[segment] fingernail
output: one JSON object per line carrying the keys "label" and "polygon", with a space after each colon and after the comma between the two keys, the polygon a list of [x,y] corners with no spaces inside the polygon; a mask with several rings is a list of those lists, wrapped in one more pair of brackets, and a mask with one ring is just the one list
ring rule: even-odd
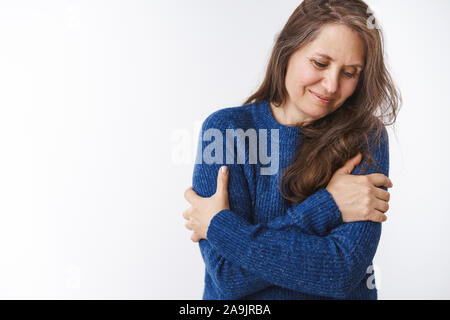
{"label": "fingernail", "polygon": [[225,166],[221,168],[223,174],[226,174],[228,172],[228,168]]}

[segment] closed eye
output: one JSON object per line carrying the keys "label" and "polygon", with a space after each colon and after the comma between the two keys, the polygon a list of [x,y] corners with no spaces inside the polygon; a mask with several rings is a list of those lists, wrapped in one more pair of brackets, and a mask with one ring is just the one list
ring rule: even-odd
{"label": "closed eye", "polygon": [[324,68],[328,65],[319,62],[315,60],[313,60],[313,62],[317,67],[322,68]]}
{"label": "closed eye", "polygon": [[[312,62],[317,68],[322,69],[326,68],[328,65],[324,63],[322,63],[316,60],[312,60]],[[356,75],[356,73],[344,72],[343,71],[344,76],[350,79],[355,77]]]}
{"label": "closed eye", "polygon": [[353,78],[357,75],[356,74],[345,72],[344,71],[344,75],[348,78]]}

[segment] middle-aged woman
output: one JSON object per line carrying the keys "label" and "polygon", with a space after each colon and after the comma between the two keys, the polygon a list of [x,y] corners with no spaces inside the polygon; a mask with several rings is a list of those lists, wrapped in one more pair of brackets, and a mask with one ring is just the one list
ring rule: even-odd
{"label": "middle-aged woman", "polygon": [[[199,141],[198,155],[203,158],[195,164],[192,188],[186,189],[185,198],[191,205],[183,214],[188,229],[193,231],[191,240],[198,243],[206,266],[203,299],[378,299],[371,266],[381,234],[381,222],[385,221],[390,196],[386,189],[393,186],[388,177],[389,163],[388,137],[385,125],[394,124],[401,99],[384,64],[382,37],[379,29],[370,24],[371,19],[367,5],[362,0],[304,0],[292,14],[275,43],[264,80],[259,88],[242,106],[222,109],[213,113],[204,121]],[[238,150],[243,144],[229,147],[227,131],[231,129],[254,130],[260,139],[267,132],[276,132],[266,147],[276,153],[280,168],[273,173],[262,172],[267,162],[249,163],[222,159],[226,152]],[[255,155],[246,145],[243,137],[246,160]],[[214,149],[208,142],[214,137]]]}

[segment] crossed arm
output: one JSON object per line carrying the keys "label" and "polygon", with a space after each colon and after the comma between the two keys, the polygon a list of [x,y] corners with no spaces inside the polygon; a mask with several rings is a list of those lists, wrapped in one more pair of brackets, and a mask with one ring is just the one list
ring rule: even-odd
{"label": "crossed arm", "polygon": [[[330,194],[325,190],[320,190],[300,204],[288,208],[287,214],[271,221],[267,227],[284,232],[288,231],[320,236],[326,235],[328,231],[342,223],[340,212]],[[265,280],[250,270],[243,268],[240,263],[232,262],[218,251],[208,240],[203,239],[199,243],[202,255],[208,272],[217,287],[221,289],[224,299],[237,299],[274,285],[269,279]],[[246,178],[241,172],[242,168],[238,166],[230,166],[230,180],[229,191],[230,211],[223,213],[235,215],[250,226],[252,212],[250,195],[247,190],[238,190],[234,185],[242,185],[239,180]],[[217,174],[215,166],[201,167],[204,165],[198,165],[194,173],[193,188],[201,197],[208,197],[215,193],[215,183]],[[317,206],[312,206],[313,202]],[[205,179],[206,175],[210,177]]]}
{"label": "crossed arm", "polygon": [[[381,232],[381,224],[367,221],[361,222],[343,223],[338,209],[331,195],[325,190],[320,190],[301,203],[290,207],[285,215],[263,224],[251,225],[250,218],[253,212],[249,191],[235,188],[246,184],[244,172],[240,165],[229,165],[230,178],[229,193],[230,209],[219,212],[211,221],[207,236],[208,240],[200,240],[200,247],[207,271],[215,284],[221,291],[223,299],[238,299],[274,285],[305,293],[336,298],[345,298],[363,279],[367,267],[371,262],[375,254]],[[201,197],[209,197],[214,194],[219,165],[197,164],[194,169],[193,188]],[[383,174],[388,175],[388,145],[387,140],[379,150],[375,150],[374,157]],[[363,163],[354,170],[356,175],[361,169]],[[375,168],[370,168],[369,173],[375,172]]]}

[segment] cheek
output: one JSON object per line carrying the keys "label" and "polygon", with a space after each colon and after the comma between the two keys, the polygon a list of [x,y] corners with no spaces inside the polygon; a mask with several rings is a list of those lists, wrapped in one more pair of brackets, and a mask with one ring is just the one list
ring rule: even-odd
{"label": "cheek", "polygon": [[353,94],[357,86],[358,82],[357,80],[351,81],[348,80],[341,83],[340,92],[340,97],[337,103],[334,105],[333,110],[335,110],[342,106],[345,101]]}
{"label": "cheek", "polygon": [[321,78],[320,73],[309,63],[298,63],[295,69],[289,70],[288,77],[286,77],[286,85],[288,89],[296,93],[303,94],[305,87],[307,87],[317,83]]}
{"label": "cheek", "polygon": [[353,94],[357,86],[358,82],[358,80],[348,80],[343,83],[341,89],[341,97],[342,101],[344,101]]}

